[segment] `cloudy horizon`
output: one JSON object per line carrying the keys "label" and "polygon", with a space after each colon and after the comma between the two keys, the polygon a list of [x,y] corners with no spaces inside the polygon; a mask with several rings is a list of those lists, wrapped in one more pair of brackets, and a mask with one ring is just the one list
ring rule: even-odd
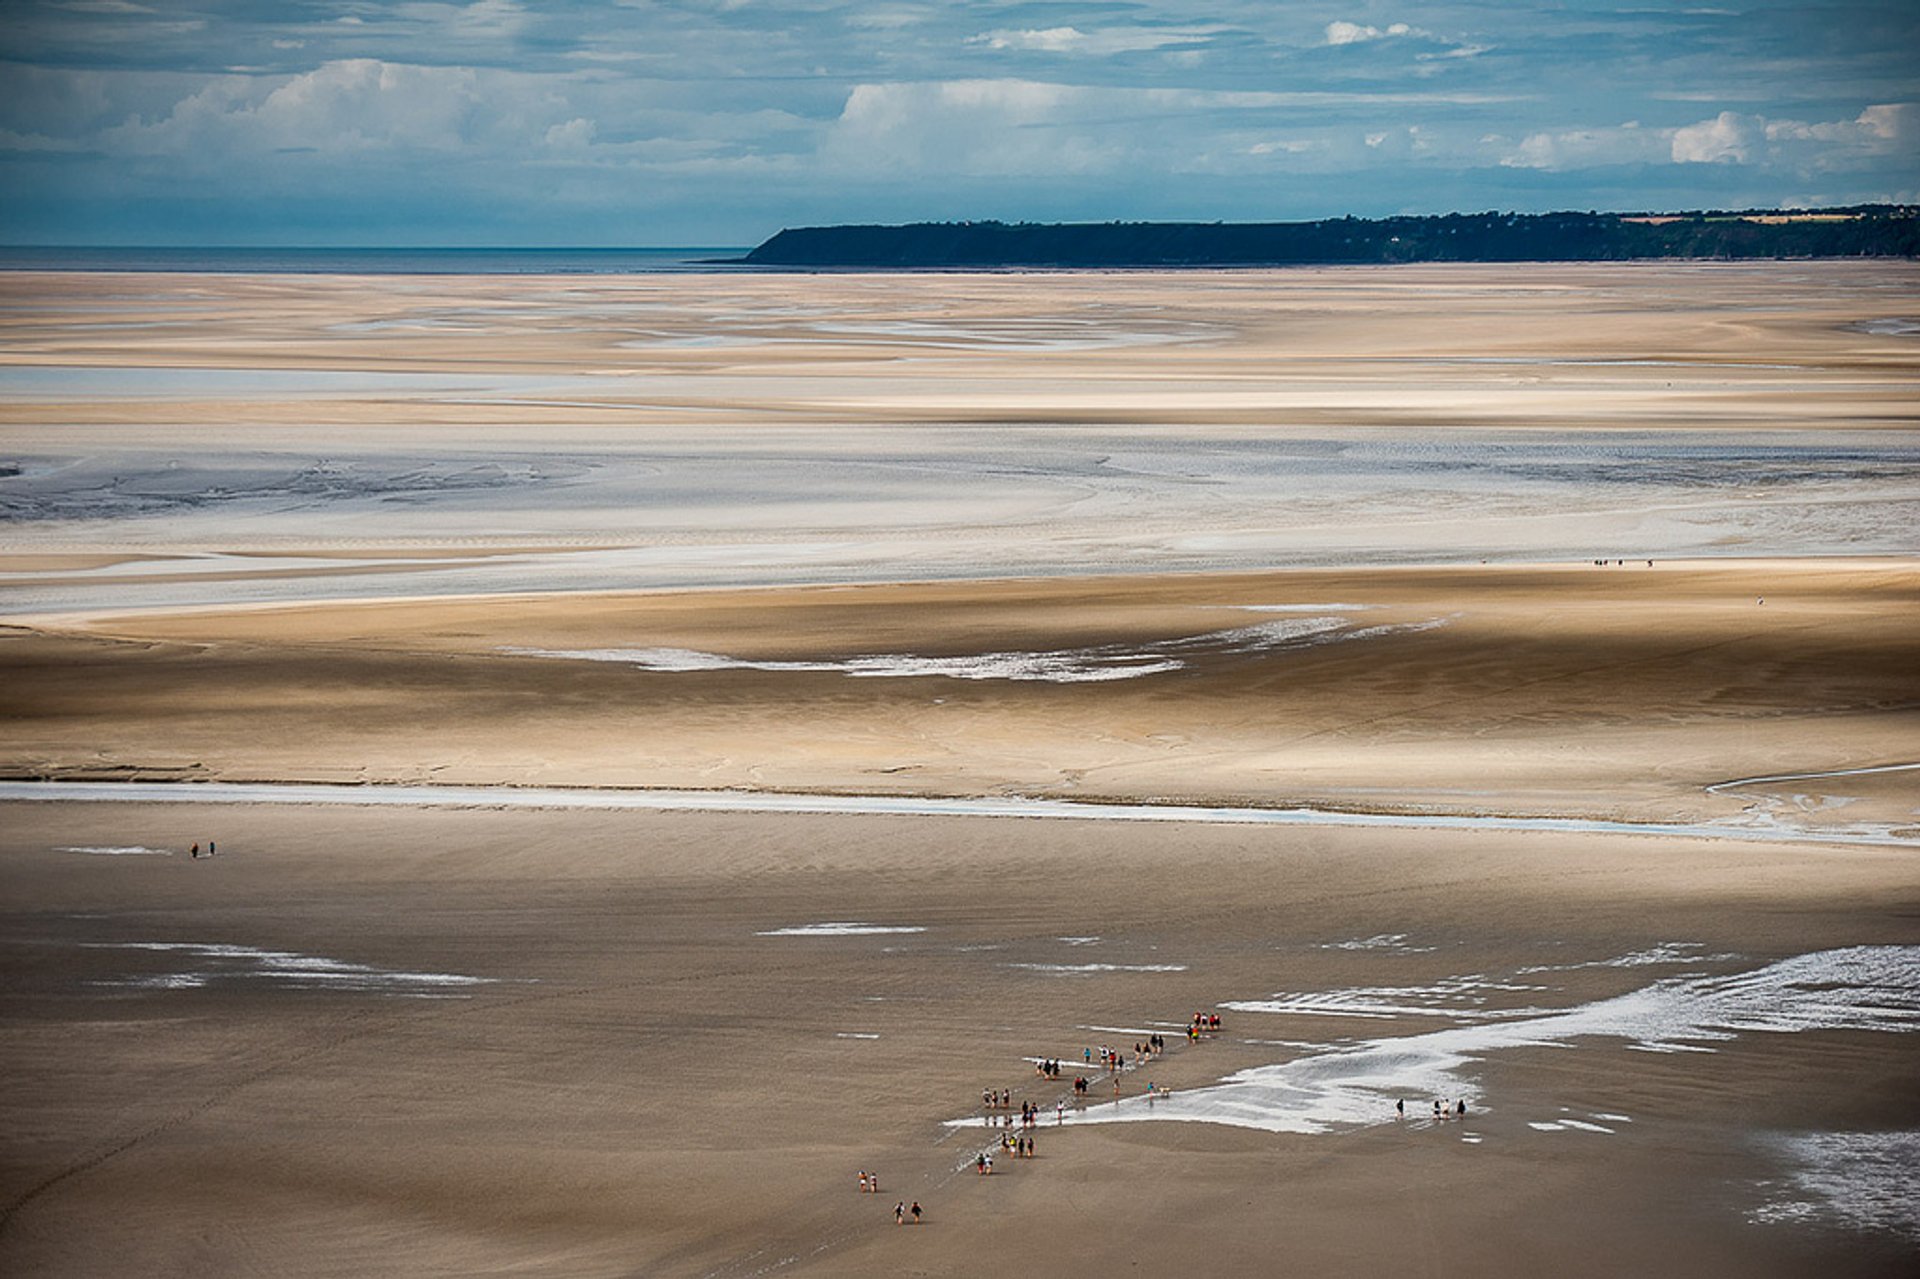
{"label": "cloudy horizon", "polygon": [[7,187],[0,239],[12,244],[353,245],[748,245],[791,225],[955,219],[1248,221],[1457,211],[1805,206],[1920,200],[1920,8],[1909,4],[1802,4],[1784,7],[1333,3],[827,0],[634,0],[618,3],[164,0],[18,0],[0,32],[0,159]]}

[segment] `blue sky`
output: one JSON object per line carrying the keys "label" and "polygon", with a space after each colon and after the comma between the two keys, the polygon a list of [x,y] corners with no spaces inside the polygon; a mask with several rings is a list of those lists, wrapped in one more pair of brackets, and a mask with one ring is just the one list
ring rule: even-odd
{"label": "blue sky", "polygon": [[1229,0],[1130,3],[877,0],[408,0],[399,4],[343,0],[4,0],[0,61],[0,240],[8,243],[734,245],[754,243],[784,225],[953,218],[1262,220],[1456,210],[1800,205],[1920,198],[1920,3],[1719,5],[1281,3]]}

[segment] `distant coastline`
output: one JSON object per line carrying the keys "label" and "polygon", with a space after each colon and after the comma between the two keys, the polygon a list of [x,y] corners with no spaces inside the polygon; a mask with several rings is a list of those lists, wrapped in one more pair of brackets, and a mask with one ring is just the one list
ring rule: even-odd
{"label": "distant coastline", "polygon": [[1615,261],[1642,259],[1752,259],[1920,256],[1920,207],[1870,205],[1818,210],[1757,210],[1667,213],[1457,214],[1277,223],[1116,222],[1077,224],[961,222],[792,228],[783,230],[745,255],[743,266],[769,268],[1174,268],[1468,262]]}
{"label": "distant coastline", "polygon": [[1750,210],[1664,213],[1453,214],[1268,223],[1178,222],[1026,223],[971,221],[785,228],[755,247],[528,247],[98,246],[0,245],[0,271],[376,275],[583,275],[834,270],[1153,269],[1513,262],[1920,257],[1920,205],[1863,205],[1815,210]]}

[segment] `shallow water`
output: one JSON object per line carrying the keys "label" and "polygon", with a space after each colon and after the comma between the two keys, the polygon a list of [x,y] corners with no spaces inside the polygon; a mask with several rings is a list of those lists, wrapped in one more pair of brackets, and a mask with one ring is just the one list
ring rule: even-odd
{"label": "shallow water", "polygon": [[517,656],[618,663],[653,672],[696,672],[732,670],[842,674],[854,678],[944,677],[953,679],[1061,683],[1104,682],[1169,673],[1186,668],[1193,656],[1262,653],[1432,629],[1446,622],[1442,617],[1415,623],[1361,627],[1340,616],[1294,618],[1167,640],[1143,649],[1120,644],[1040,652],[1009,651],[942,657],[907,654],[867,655],[831,660],[786,660],[746,659],[673,648],[559,650],[507,647],[498,651]]}
{"label": "shallow water", "polygon": [[135,989],[194,989],[221,984],[256,983],[293,989],[344,991],[418,997],[444,997],[450,989],[490,984],[496,979],[459,974],[392,970],[319,956],[222,943],[129,942],[121,943],[85,943],[91,948],[137,952],[160,958],[168,965],[166,971],[148,972],[100,984]]}
{"label": "shallow water", "polygon": [[[1732,975],[1675,977],[1611,998],[1559,1011],[1527,1010],[1416,1035],[1385,1037],[1239,1072],[1218,1084],[1159,1098],[1133,1097],[1089,1107],[1080,1117],[1083,1122],[1181,1121],[1218,1123],[1270,1131],[1310,1134],[1395,1121],[1394,1098],[1464,1098],[1475,1111],[1484,1101],[1471,1067],[1491,1054],[1509,1049],[1613,1041],[1639,1049],[1713,1051],[1712,1045],[1750,1034],[1784,1034],[1841,1030],[1888,1033],[1920,1031],[1920,946],[1864,946],[1811,953]],[[1530,1123],[1542,1131],[1606,1132],[1591,1119],[1561,1118]]]}
{"label": "shallow water", "polygon": [[1227,824],[1299,825],[1637,835],[1682,838],[1914,847],[1914,837],[1867,824],[1802,830],[1745,816],[1723,822],[1641,823],[1591,819],[1350,812],[1299,807],[1279,809],[1097,803],[1007,797],[957,798],[718,791],[630,790],[585,788],[188,782],[184,783],[0,781],[0,801],[244,804],[248,803],[483,808],[544,808],[1012,818]]}
{"label": "shallow water", "polygon": [[813,937],[919,933],[927,931],[924,926],[878,924],[859,922],[821,922],[784,927],[760,932],[756,936],[785,937]]}
{"label": "shallow water", "polygon": [[1767,1200],[1747,1214],[1751,1221],[1766,1224],[1823,1221],[1854,1229],[1885,1231],[1920,1241],[1920,1131],[1848,1132],[1777,1135],[1766,1143],[1785,1168],[1782,1179],[1762,1185]]}
{"label": "shallow water", "polygon": [[[0,516],[17,550],[99,544],[164,547],[362,547],[475,542],[475,530],[512,526],[517,546],[553,546],[497,562],[417,564],[402,572],[282,581],[152,581],[17,576],[0,589],[0,614],[503,591],[605,590],[1362,564],[1718,555],[1910,553],[1920,514],[1920,450],[1910,433],[1632,433],[1565,432],[1549,438],[1513,431],[1278,431],[1030,424],[913,427],[910,440],[894,429],[687,424],[677,409],[662,432],[616,433],[568,427],[566,445],[536,450],[431,445],[410,431],[387,443],[350,432],[305,449],[274,433],[253,447],[137,447],[46,431],[0,465]],[[676,397],[659,379],[592,379],[599,391]]]}

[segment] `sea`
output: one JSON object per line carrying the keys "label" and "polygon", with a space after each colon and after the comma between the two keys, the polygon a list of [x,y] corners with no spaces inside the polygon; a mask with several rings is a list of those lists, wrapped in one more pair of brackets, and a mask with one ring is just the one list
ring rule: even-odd
{"label": "sea", "polygon": [[748,247],[537,248],[154,247],[0,246],[0,271],[187,272],[245,274],[342,274],[447,275],[496,274],[619,274],[765,270],[743,264]]}

